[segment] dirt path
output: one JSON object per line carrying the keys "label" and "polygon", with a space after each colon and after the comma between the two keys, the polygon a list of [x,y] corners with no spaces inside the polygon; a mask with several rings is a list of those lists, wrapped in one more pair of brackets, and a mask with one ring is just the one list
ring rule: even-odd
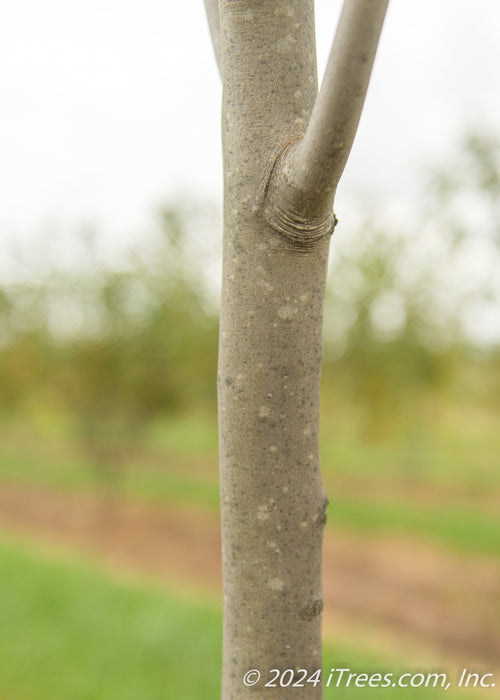
{"label": "dirt path", "polygon": [[[325,627],[334,638],[343,638],[344,633],[361,635],[367,643],[393,649],[410,659],[414,650],[425,651],[430,659],[442,658],[453,664],[464,664],[470,669],[477,662],[488,669],[500,667],[500,561],[481,557],[460,556],[406,539],[358,536],[339,532],[334,535],[327,533],[325,544],[324,573]],[[221,585],[219,523],[215,514],[196,508],[159,507],[130,502],[112,502],[90,495],[61,494],[52,490],[0,485],[0,527],[46,542],[96,555],[107,565],[154,576],[166,581],[220,592]]]}

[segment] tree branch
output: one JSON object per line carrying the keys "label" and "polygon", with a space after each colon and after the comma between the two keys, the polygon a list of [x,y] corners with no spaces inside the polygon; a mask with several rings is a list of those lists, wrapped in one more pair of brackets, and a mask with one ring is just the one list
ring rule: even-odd
{"label": "tree branch", "polygon": [[286,179],[288,186],[284,188],[284,204],[305,217],[317,217],[332,221],[331,214],[336,189],[351,149],[361,114],[384,19],[389,0],[345,0],[322,85],[314,105],[304,138],[288,149],[278,177],[282,183],[275,183],[279,192]]}
{"label": "tree branch", "polygon": [[218,0],[205,0],[205,7],[210,31],[214,53],[219,71],[219,73],[222,77],[222,48],[221,35],[220,16]]}

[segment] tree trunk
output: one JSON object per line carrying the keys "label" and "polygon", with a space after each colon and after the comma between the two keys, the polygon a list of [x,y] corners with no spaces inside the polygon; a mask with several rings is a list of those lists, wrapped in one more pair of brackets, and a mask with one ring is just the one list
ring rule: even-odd
{"label": "tree trunk", "polygon": [[[336,91],[321,89],[322,106],[318,106],[313,0],[219,0],[220,24],[217,2],[206,0],[216,53],[223,80],[224,231],[223,272],[218,385],[224,596],[223,700],[231,698],[321,698],[321,683],[292,688],[263,686],[274,677],[270,669],[307,671],[307,678],[321,667],[321,551],[327,504],[319,466],[319,394],[322,353],[322,320],[330,234],[334,227],[333,202],[335,191],[357,126],[376,46],[369,42],[354,57],[345,55],[353,40],[340,32],[326,74],[337,71]],[[384,0],[352,0],[359,22],[366,22],[367,4],[386,9]],[[341,105],[335,114],[343,124],[334,130],[324,117],[332,98]],[[254,688],[244,685],[245,674],[254,668],[263,675]],[[357,73],[353,84],[342,90],[347,67]]]}
{"label": "tree trunk", "polygon": [[[219,422],[224,588],[224,619],[223,698],[256,697],[256,692],[243,684],[244,673],[254,668],[263,673],[259,688],[270,679],[269,669],[307,669],[309,673],[321,667],[321,550],[327,503],[321,480],[318,449],[320,376],[322,355],[322,319],[329,236],[324,236],[311,245],[291,220],[289,233],[281,235],[266,221],[257,198],[277,145],[293,141],[304,132],[317,93],[315,41],[312,2],[286,0],[272,3],[236,2],[223,16],[223,34],[233,38],[225,44],[223,84],[224,222],[223,277],[219,371]],[[285,698],[291,689],[267,689],[266,695]],[[314,693],[307,689],[307,697],[321,697],[319,684]],[[294,698],[306,697],[303,691],[294,688]]]}

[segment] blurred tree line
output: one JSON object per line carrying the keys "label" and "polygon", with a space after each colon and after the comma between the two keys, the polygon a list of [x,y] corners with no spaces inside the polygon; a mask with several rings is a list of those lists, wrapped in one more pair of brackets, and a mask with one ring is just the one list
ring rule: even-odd
{"label": "blurred tree line", "polygon": [[498,372],[500,352],[500,143],[494,134],[476,130],[466,135],[449,163],[428,173],[421,197],[421,212],[418,219],[382,225],[373,217],[345,235],[334,248],[325,319],[326,347],[325,379],[327,385],[335,386],[330,395],[339,395],[360,418],[365,437],[380,437],[401,430],[403,424],[412,431],[417,425],[437,421],[446,404],[477,403],[498,414],[500,407],[500,376]]}
{"label": "blurred tree line", "polygon": [[130,453],[140,442],[143,431],[152,419],[199,406],[214,409],[216,398],[215,382],[217,355],[218,320],[206,287],[205,274],[209,256],[203,256],[203,246],[193,241],[193,227],[202,218],[212,221],[213,213],[210,208],[180,206],[162,211],[156,236],[148,237],[139,253],[133,253],[114,264],[100,261],[93,236],[82,236],[80,264],[67,269],[53,264],[0,290],[0,408],[2,420],[29,419],[34,410],[60,416],[81,441],[95,466],[120,466],[122,452]]}
{"label": "blurred tree line", "polygon": [[[215,411],[218,321],[217,300],[219,222],[212,208],[183,204],[164,208],[156,234],[144,238],[139,251],[112,263],[99,258],[94,235],[83,237],[78,262],[66,269],[54,259],[35,264],[36,273],[26,273],[0,286],[0,416],[5,421],[29,416],[34,406],[68,418],[97,463],[119,461],[118,451],[134,449],[151,420],[177,412],[197,410]],[[497,411],[500,382],[500,259],[500,170],[498,142],[490,135],[476,133],[466,138],[451,166],[430,173],[419,220],[387,225],[370,219],[352,231],[347,223],[334,242],[325,318],[324,398],[333,410],[350,412],[368,437],[381,437],[405,417],[411,424],[427,406],[439,405],[439,396],[463,394],[462,400],[480,400]]]}

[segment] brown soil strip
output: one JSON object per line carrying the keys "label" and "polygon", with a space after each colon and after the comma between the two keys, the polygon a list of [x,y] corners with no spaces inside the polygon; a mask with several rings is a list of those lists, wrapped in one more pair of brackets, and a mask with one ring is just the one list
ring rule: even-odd
{"label": "brown soil strip", "polygon": [[[356,536],[342,532],[327,533],[325,544],[324,573],[325,624],[327,631],[338,638],[346,630],[356,630],[370,640],[385,640],[407,657],[413,648],[428,649],[431,655],[469,666],[478,662],[489,671],[500,666],[500,561],[483,557],[461,556],[404,538]],[[41,541],[96,555],[109,566],[218,593],[221,585],[219,523],[215,514],[197,508],[161,507],[82,494],[62,494],[53,490],[22,486],[2,485],[0,489],[0,524],[4,529],[34,537]]]}

